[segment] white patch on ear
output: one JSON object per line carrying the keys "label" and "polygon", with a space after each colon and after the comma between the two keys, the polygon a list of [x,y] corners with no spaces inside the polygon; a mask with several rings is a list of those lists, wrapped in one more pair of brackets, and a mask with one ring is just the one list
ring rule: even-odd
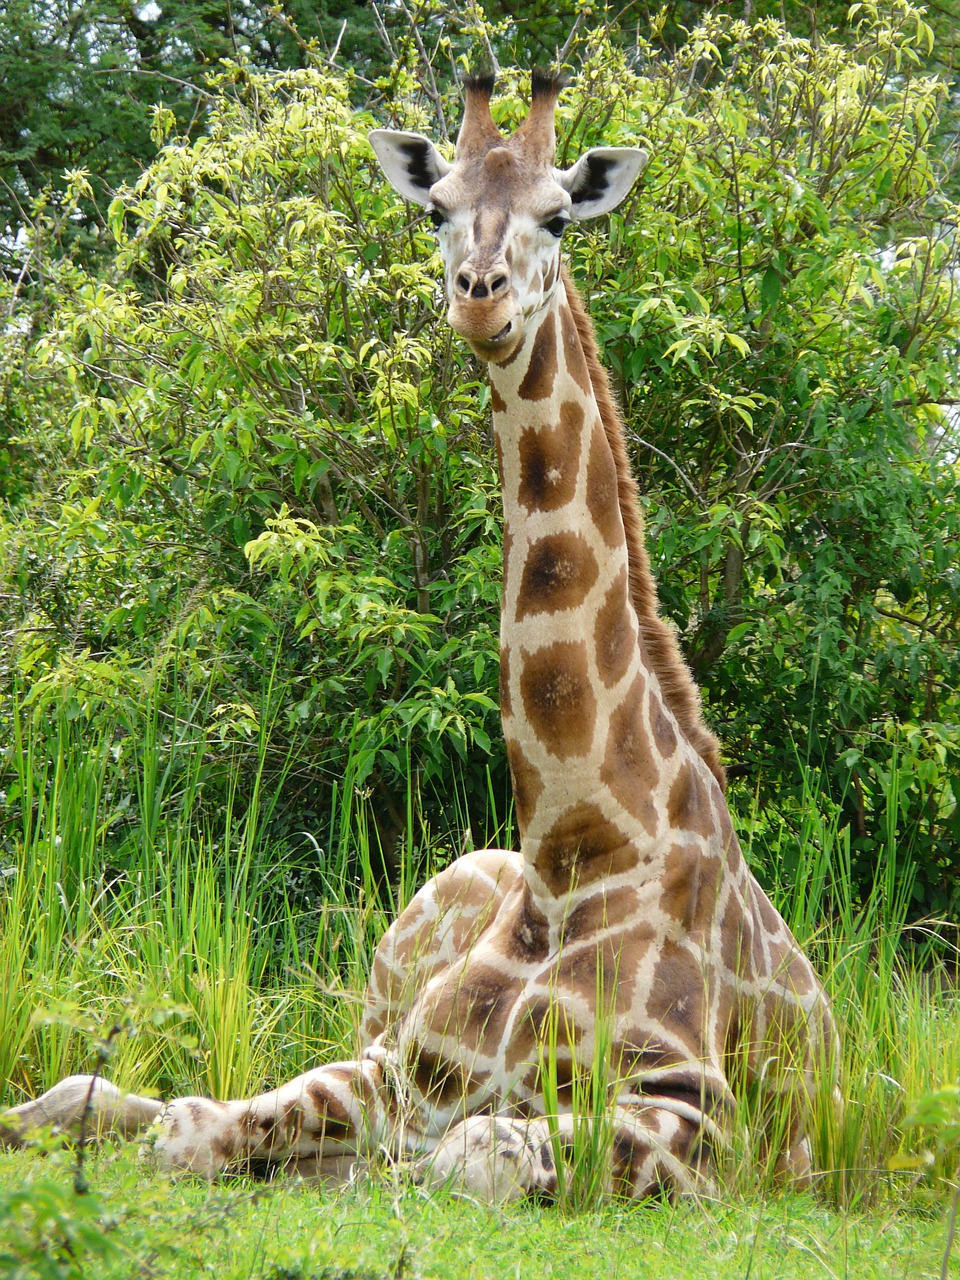
{"label": "white patch on ear", "polygon": [[571,195],[572,203],[571,215],[577,219],[587,219],[602,215],[617,207],[628,194],[648,160],[647,151],[637,148],[593,148],[585,154],[567,171],[555,170],[556,181]]}
{"label": "white patch on ear", "polygon": [[397,191],[407,200],[425,206],[429,204],[429,192],[434,183],[447,174],[452,167],[439,153],[431,141],[419,134],[392,130],[376,129],[368,135],[386,177]]}

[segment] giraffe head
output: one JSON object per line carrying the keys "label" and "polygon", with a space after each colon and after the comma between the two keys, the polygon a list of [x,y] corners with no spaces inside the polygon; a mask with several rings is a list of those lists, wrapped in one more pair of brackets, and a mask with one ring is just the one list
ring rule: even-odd
{"label": "giraffe head", "polygon": [[529,322],[550,302],[560,279],[560,243],[570,221],[600,216],[616,207],[626,196],[647,160],[645,151],[633,148],[594,148],[567,170],[554,168],[556,141],[553,115],[562,83],[558,77],[533,73],[531,112],[512,136],[503,136],[489,114],[493,76],[477,77],[467,80],[465,112],[452,164],[443,158],[432,142],[419,134],[375,129],[369,136],[386,176],[403,197],[428,209],[436,229],[445,270],[449,322],[482,359],[499,363],[509,358],[519,347]]}

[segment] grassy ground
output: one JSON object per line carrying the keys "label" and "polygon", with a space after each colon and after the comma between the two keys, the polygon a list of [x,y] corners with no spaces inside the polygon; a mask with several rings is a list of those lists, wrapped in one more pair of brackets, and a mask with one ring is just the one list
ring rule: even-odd
{"label": "grassy ground", "polygon": [[[747,1099],[735,1119],[722,1203],[595,1210],[529,1205],[499,1212],[441,1198],[431,1202],[384,1179],[339,1196],[290,1185],[168,1183],[138,1168],[130,1150],[90,1156],[90,1195],[75,1196],[67,1153],[0,1153],[0,1275],[54,1279],[216,1275],[286,1280],[364,1280],[392,1276],[817,1277],[916,1277],[960,1274],[949,1244],[960,1148],[960,998],[946,941],[920,955],[901,944],[909,882],[898,874],[893,824],[870,900],[854,900],[845,832],[821,798],[811,794],[798,829],[775,832],[764,814],[767,864],[796,865],[779,856],[778,838],[800,847],[800,867],[773,892],[778,906],[815,960],[833,1001],[843,1044],[844,1117],[821,1098],[812,1135],[820,1178],[816,1198],[778,1195],[749,1134],[756,1132]],[[405,850],[392,903],[376,893],[362,809],[346,784],[329,823],[303,856],[270,835],[271,800],[255,779],[241,803],[228,772],[215,811],[200,802],[207,767],[205,735],[193,725],[175,742],[149,720],[139,729],[135,763],[125,762],[126,739],[109,723],[96,732],[63,716],[15,723],[16,800],[22,820],[7,831],[0,897],[0,1107],[34,1096],[66,1074],[98,1065],[127,1089],[247,1097],[320,1062],[352,1055],[358,997],[375,941],[431,864],[424,851]],[[749,813],[741,826],[748,849],[753,833]]]}
{"label": "grassy ground", "polygon": [[[810,1195],[793,1195],[709,1203],[609,1208],[570,1218],[550,1206],[523,1205],[497,1210],[443,1197],[426,1198],[383,1181],[334,1195],[302,1184],[257,1185],[244,1180],[211,1187],[192,1179],[167,1182],[139,1169],[129,1149],[95,1159],[88,1169],[93,1195],[75,1198],[67,1160],[17,1153],[0,1156],[0,1274],[28,1278],[59,1275],[121,1280],[134,1276],[194,1278],[216,1275],[221,1280],[386,1280],[393,1277],[490,1278],[642,1280],[820,1280],[919,1280],[941,1276],[947,1231],[943,1213],[930,1206],[927,1211],[835,1212]],[[37,1204],[49,1206],[45,1231],[38,1223]],[[960,1276],[960,1259],[953,1256],[945,1275]],[[71,1237],[72,1258],[62,1246]],[[93,1228],[84,1240],[83,1223]]]}

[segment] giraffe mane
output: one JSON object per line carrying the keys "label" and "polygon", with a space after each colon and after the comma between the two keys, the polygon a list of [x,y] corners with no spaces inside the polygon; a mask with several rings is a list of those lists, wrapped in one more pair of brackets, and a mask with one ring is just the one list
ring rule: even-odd
{"label": "giraffe mane", "polygon": [[720,759],[720,743],[703,721],[699,693],[680,651],[675,633],[659,615],[657,590],[650,566],[639,503],[639,491],[629,465],[621,417],[612,392],[606,370],[600,362],[594,328],[565,264],[562,273],[567,301],[574,319],[604,430],[613,455],[618,477],[618,497],[627,545],[630,595],[639,621],[641,639],[666,701],[687,740],[701,756],[724,790],[726,782],[725,771]]}

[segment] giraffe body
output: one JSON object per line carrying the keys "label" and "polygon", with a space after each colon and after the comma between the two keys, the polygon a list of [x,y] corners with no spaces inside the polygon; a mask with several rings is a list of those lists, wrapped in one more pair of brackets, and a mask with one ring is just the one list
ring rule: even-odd
{"label": "giraffe body", "polygon": [[[502,137],[489,116],[489,82],[473,82],[453,166],[420,136],[376,131],[371,140],[400,193],[431,208],[445,261],[450,323],[490,365],[497,456],[504,501],[504,579],[501,627],[501,709],[521,837],[520,853],[492,850],[465,856],[424,886],[383,938],[374,957],[356,1061],[323,1066],[253,1101],[175,1100],[156,1119],[152,1146],[164,1163],[211,1175],[242,1158],[321,1174],[383,1147],[418,1158],[417,1175],[427,1183],[451,1182],[489,1200],[557,1190],[556,1161],[575,1134],[584,1081],[601,1074],[610,1132],[609,1189],[632,1196],[708,1187],[714,1151],[730,1129],[736,1080],[790,1100],[775,1153],[784,1172],[805,1179],[811,1167],[803,1123],[816,1078],[832,1069],[834,1039],[828,1005],[813,970],[745,865],[726,807],[717,744],[700,719],[697,695],[670,631],[660,620],[619,420],[583,306],[560,262],[559,241],[570,218],[595,216],[620,202],[643,166],[643,154],[608,148],[588,153],[566,174],[553,168],[555,82],[535,77],[531,114],[511,139]],[[65,1123],[66,1083],[7,1115],[7,1135],[15,1136],[44,1116]],[[144,1107],[122,1096],[115,1101],[117,1120]]]}

